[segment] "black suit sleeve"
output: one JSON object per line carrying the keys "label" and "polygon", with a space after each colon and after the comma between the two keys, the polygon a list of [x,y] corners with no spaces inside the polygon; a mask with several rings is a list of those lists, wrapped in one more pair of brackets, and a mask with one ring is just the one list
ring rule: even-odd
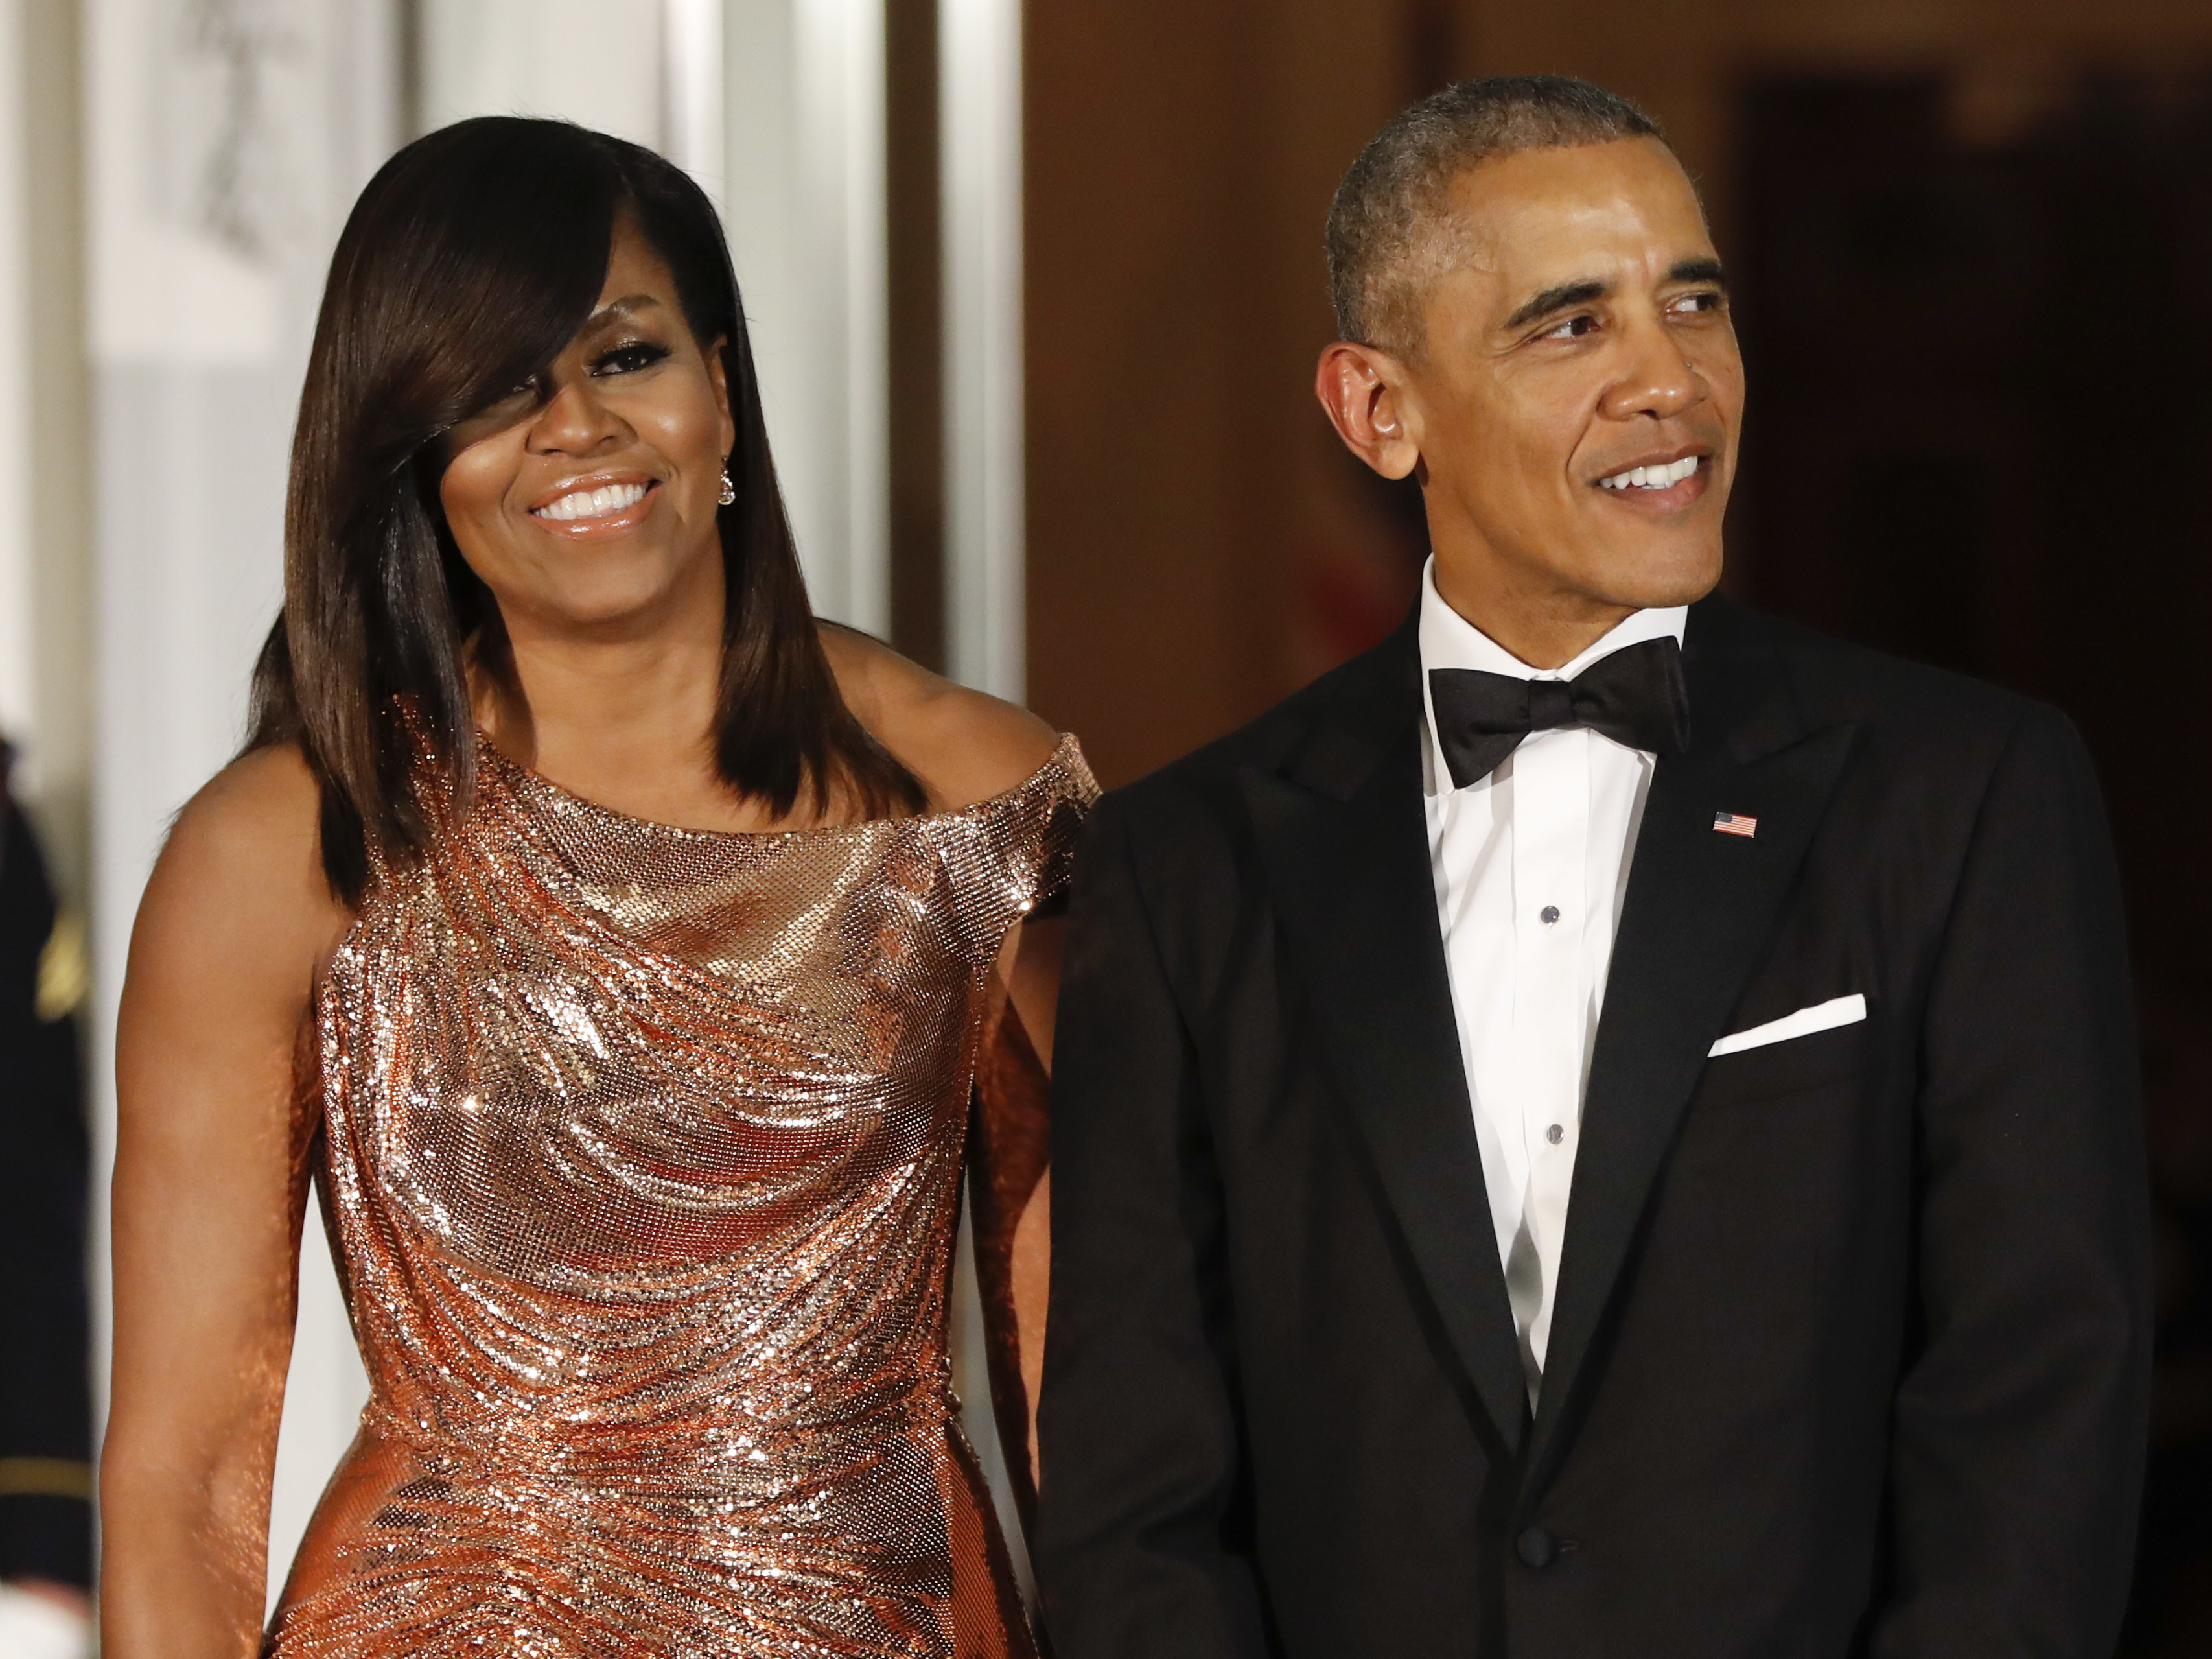
{"label": "black suit sleeve", "polygon": [[2125,1602],[2147,1426],[2150,1319],[2147,1204],[2136,1056],[2118,887],[2104,815],[2087,754],[2068,723],[2040,710],[2024,719],[1992,773],[1935,967],[1922,1034],[1918,1135],[1917,1327],[1897,1398],[1890,1482],[1888,1584],[1876,1610],[1872,1652],[1881,1659],[1972,1656],[2107,1659]]}
{"label": "black suit sleeve", "polygon": [[1042,1482],[1038,1562],[1048,1636],[1060,1659],[1258,1659],[1267,1652],[1259,1590],[1244,1534],[1239,1428],[1225,1285],[1223,1208],[1192,1044],[1170,985],[1132,866],[1118,797],[1109,796],[1097,815],[1074,892],[1055,1037],[1051,1289],[1040,1421]]}

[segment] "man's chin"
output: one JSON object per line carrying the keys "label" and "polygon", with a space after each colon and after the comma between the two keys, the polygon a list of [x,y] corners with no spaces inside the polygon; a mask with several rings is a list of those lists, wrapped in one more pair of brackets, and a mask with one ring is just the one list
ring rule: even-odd
{"label": "man's chin", "polygon": [[1710,595],[1719,583],[1723,564],[1718,548],[1684,553],[1669,551],[1669,555],[1653,558],[1648,552],[1630,554],[1608,570],[1593,574],[1592,591],[1610,605],[1633,610],[1684,607]]}

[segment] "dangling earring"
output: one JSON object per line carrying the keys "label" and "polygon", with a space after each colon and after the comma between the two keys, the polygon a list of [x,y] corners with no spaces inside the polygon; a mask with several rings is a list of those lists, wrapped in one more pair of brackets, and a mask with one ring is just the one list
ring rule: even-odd
{"label": "dangling earring", "polygon": [[738,497],[735,488],[726,467],[721,472],[718,499],[720,505],[725,507],[733,504]]}

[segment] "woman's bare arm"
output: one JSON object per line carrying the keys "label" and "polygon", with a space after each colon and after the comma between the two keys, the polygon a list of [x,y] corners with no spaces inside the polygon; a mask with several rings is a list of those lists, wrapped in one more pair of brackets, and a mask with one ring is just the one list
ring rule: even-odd
{"label": "woman's bare arm", "polygon": [[348,918],[325,887],[318,862],[316,787],[296,752],[271,749],[234,762],[185,808],[157,863],[134,926],[118,1029],[118,1143],[113,1196],[115,1342],[111,1412],[102,1458],[102,1650],[112,1659],[252,1659],[264,1607],[270,1476],[295,1312],[298,1242],[313,1122],[295,1108],[295,1063],[318,967],[341,937]]}
{"label": "woman's bare arm", "polygon": [[[1021,784],[1050,758],[1059,740],[1051,727],[1026,711],[931,674],[866,636],[825,626],[822,637],[848,704],[869,729],[924,781],[936,808],[957,808]],[[1036,1468],[1036,1407],[1041,1380],[1049,1278],[1050,1173],[1047,1169],[1018,1221],[1012,1245],[1012,1284],[1021,1370],[1030,1409],[1030,1451],[1033,1475]],[[1039,917],[1012,930],[997,964],[1010,1001],[1040,1062],[1049,1075],[1065,922],[1060,917]]]}
{"label": "woman's bare arm", "polygon": [[[1039,1478],[1036,1412],[1041,1392],[1050,1268],[1049,1241],[1051,1171],[1046,1168],[1016,1226],[1012,1244],[1011,1273],[1022,1378],[1029,1411],[1029,1450],[1033,1479]],[[1063,915],[1032,919],[1018,930],[1007,980],[1009,998],[1048,1076],[1052,1070],[1054,1022],[1059,988],[1066,924]]]}

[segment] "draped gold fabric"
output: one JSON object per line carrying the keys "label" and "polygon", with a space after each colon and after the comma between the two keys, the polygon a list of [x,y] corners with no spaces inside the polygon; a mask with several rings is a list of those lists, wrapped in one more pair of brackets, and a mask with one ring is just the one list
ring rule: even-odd
{"label": "draped gold fabric", "polygon": [[[1019,1022],[1000,1018],[994,964],[1008,929],[1061,888],[1095,783],[1071,738],[1017,790],[962,811],[783,834],[708,834],[645,824],[573,797],[484,747],[479,788],[423,867],[381,880],[327,974],[316,1005],[325,1199],[374,1393],[360,1435],[319,1510],[271,1628],[268,1650],[286,1659],[836,1656],[1026,1659],[1035,1652],[985,1491],[958,1425],[945,1345],[947,1278],[973,1101],[994,1095],[1035,1133],[1008,1174],[979,1165],[978,1235],[988,1304],[1008,1313],[1003,1245],[1042,1163],[1037,1089],[975,1089],[986,1032],[1003,1055]],[[979,1150],[1006,1144],[981,1106]]]}

